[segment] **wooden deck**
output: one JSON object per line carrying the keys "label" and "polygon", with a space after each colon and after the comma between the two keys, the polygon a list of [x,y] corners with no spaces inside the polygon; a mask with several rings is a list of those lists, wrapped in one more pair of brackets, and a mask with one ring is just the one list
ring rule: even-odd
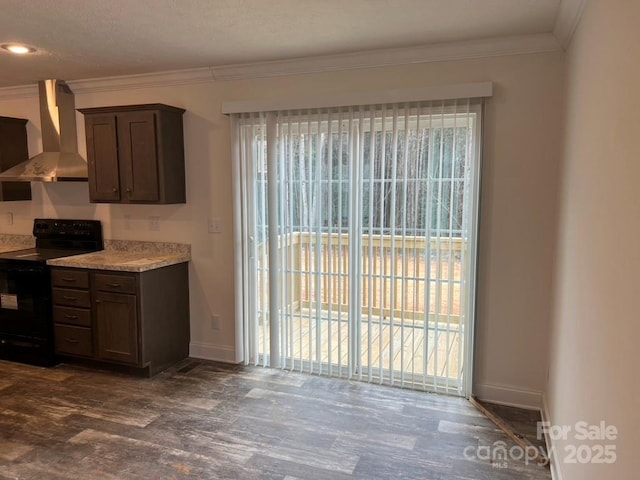
{"label": "wooden deck", "polygon": [[[283,263],[279,284],[280,306],[284,311],[280,321],[281,351],[286,363],[306,371],[344,377],[349,375],[348,366],[353,364],[357,377],[369,380],[382,380],[385,384],[425,387],[430,384],[456,385],[460,381],[464,354],[464,308],[467,297],[465,260],[468,254],[468,245],[462,238],[377,235],[363,235],[357,251],[352,251],[349,234],[298,232],[280,237],[279,257]],[[268,254],[265,243],[259,247],[257,284],[258,334],[258,354],[269,354],[268,312],[269,308]],[[358,302],[362,320],[350,327],[348,319],[355,311],[350,307],[354,301]],[[362,256],[356,277],[350,272],[353,254]],[[359,344],[353,344],[350,338],[360,338]],[[358,287],[355,299],[351,289]]]}
{"label": "wooden deck", "polygon": [[[382,369],[384,377],[390,378],[392,371],[394,378],[392,383],[401,382],[403,371],[406,378],[418,376],[421,380],[426,371],[426,377],[436,376],[445,379],[458,379],[460,372],[463,350],[460,344],[461,336],[458,324],[437,324],[430,322],[426,329],[424,322],[405,320],[403,327],[399,318],[392,322],[385,318],[381,323],[379,317],[372,316],[370,320],[366,316],[360,324],[360,360],[364,377],[369,377],[369,366],[371,366],[371,376],[378,377]],[[287,356],[304,363],[324,364],[321,372],[341,376],[346,374],[349,361],[349,328],[346,314],[329,320],[328,312],[324,311],[318,320],[308,310],[304,309],[286,317],[282,333],[286,339],[283,344],[288,349]],[[259,351],[269,353],[269,331],[260,324]],[[368,345],[373,346],[369,351]]]}

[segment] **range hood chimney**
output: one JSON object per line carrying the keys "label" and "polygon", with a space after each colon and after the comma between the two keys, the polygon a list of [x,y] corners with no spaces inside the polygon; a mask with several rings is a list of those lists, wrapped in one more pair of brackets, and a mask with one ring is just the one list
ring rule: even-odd
{"label": "range hood chimney", "polygon": [[41,122],[43,152],[5,171],[0,173],[0,181],[34,181],[45,182],[68,181],[88,181],[88,175],[87,162],[78,154],[75,102],[73,93],[63,80],[45,80],[38,82]]}

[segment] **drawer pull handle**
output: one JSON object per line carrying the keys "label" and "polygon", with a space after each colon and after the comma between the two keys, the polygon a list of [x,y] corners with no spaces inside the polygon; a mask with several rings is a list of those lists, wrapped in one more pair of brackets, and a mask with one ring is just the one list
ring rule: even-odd
{"label": "drawer pull handle", "polygon": [[64,314],[65,318],[70,319],[78,319],[78,316],[76,315]]}
{"label": "drawer pull handle", "polygon": [[121,284],[117,283],[107,283],[105,284],[109,287],[117,288],[121,287]]}
{"label": "drawer pull handle", "polygon": [[80,341],[72,338],[67,338],[69,337],[65,338],[65,341],[69,343],[76,344],[80,343]]}
{"label": "drawer pull handle", "polygon": [[68,282],[75,282],[76,280],[75,278],[69,277],[62,277],[62,280]]}
{"label": "drawer pull handle", "polygon": [[101,303],[101,300],[95,300],[95,302],[96,304]]}
{"label": "drawer pull handle", "polygon": [[65,296],[63,296],[64,301],[65,300],[72,301],[76,301],[77,299],[77,297]]}

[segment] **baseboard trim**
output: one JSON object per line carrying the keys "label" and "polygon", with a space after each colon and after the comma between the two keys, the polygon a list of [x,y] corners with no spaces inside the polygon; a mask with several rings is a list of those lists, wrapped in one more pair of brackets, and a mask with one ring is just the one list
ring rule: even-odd
{"label": "baseboard trim", "polygon": [[234,348],[230,346],[211,344],[199,342],[190,342],[190,357],[195,358],[217,361],[227,363],[239,363],[236,359],[236,353]]}
{"label": "baseboard trim", "polygon": [[[547,435],[545,435],[545,440],[547,452],[550,457],[550,468],[552,480],[561,480],[563,479],[557,454],[556,445],[554,444],[554,440]],[[541,418],[543,422],[551,423],[546,394],[543,393],[542,399]]]}
{"label": "baseboard trim", "polygon": [[532,410],[540,410],[542,406],[542,392],[538,391],[523,389],[511,386],[491,384],[475,384],[473,391],[474,395],[481,400],[503,405]]}

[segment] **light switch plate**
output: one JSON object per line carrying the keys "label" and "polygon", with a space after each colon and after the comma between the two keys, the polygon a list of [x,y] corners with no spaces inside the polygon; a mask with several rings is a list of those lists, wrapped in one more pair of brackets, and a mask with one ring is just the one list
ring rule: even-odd
{"label": "light switch plate", "polygon": [[208,232],[211,233],[218,234],[222,233],[222,226],[221,219],[217,217],[213,217],[215,218],[210,218],[208,224]]}
{"label": "light switch plate", "polygon": [[160,217],[158,216],[149,216],[150,226],[150,230],[155,231],[159,231],[160,229]]}

